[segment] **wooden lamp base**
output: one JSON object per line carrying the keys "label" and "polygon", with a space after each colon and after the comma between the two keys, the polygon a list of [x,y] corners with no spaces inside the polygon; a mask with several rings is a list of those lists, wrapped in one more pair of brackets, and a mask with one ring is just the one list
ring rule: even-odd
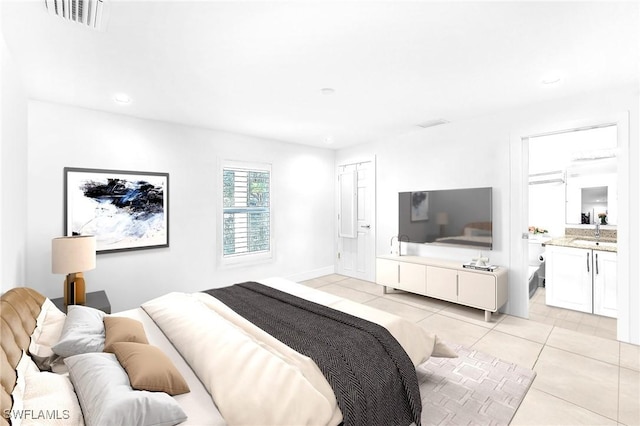
{"label": "wooden lamp base", "polygon": [[86,290],[85,281],[81,272],[77,273],[68,274],[64,282],[64,306],[75,304],[82,305],[86,304]]}

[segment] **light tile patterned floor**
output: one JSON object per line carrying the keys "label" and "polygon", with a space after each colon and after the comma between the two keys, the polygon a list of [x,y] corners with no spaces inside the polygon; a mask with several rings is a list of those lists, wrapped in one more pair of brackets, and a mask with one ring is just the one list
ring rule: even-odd
{"label": "light tile patterned floor", "polygon": [[531,299],[529,308],[530,314],[530,319],[550,325],[580,332],[580,333],[598,336],[615,340],[617,335],[617,319],[558,308],[546,305],[545,300],[545,288],[539,287]]}
{"label": "light tile patterned floor", "polygon": [[615,320],[548,307],[544,303],[544,288],[535,295],[531,302],[532,319],[528,320],[502,314],[494,314],[490,323],[485,322],[483,311],[408,293],[383,294],[381,287],[373,283],[334,274],[303,282],[303,284],[404,317],[439,335],[447,341],[464,345],[535,370],[537,377],[511,423],[517,425],[640,425],[640,347],[615,341]]}

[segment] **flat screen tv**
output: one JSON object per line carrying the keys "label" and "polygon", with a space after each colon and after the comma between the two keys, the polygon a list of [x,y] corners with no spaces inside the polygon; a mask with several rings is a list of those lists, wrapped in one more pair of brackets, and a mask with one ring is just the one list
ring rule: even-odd
{"label": "flat screen tv", "polygon": [[487,186],[482,188],[472,188],[403,192],[399,193],[399,238],[404,241],[461,247],[468,247],[488,250],[492,249],[492,188]]}

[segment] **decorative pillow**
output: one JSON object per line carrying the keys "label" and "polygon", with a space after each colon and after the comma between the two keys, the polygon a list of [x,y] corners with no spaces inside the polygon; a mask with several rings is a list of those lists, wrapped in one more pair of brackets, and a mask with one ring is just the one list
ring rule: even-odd
{"label": "decorative pillow", "polygon": [[117,342],[134,342],[148,344],[148,341],[142,323],[134,319],[125,317],[105,316],[104,318],[105,336],[105,347],[103,351],[113,353],[112,345]]}
{"label": "decorative pillow", "polygon": [[170,396],[165,393],[133,390],[126,372],[119,363],[115,355],[108,353],[87,353],[66,358],[65,362],[68,366],[70,378],[73,384],[84,415],[84,421],[87,426],[108,424],[127,425],[174,425],[184,421],[188,418],[178,403]]}
{"label": "decorative pillow", "polygon": [[69,305],[67,315],[59,342],[52,347],[53,352],[63,357],[67,357],[79,354],[91,352],[101,352],[104,347],[105,338],[103,318],[106,314],[99,310],[89,307],[81,305]]}
{"label": "decorative pillow", "polygon": [[83,416],[78,400],[68,376],[47,372],[32,371],[27,372],[23,403],[24,415],[22,421],[22,426],[31,425],[40,425],[44,423],[48,425],[84,425]]}
{"label": "decorative pillow", "polygon": [[50,299],[45,299],[38,317],[36,320],[36,327],[31,336],[31,340],[29,348],[29,352],[33,360],[40,370],[50,370],[52,362],[59,356],[52,351],[51,347],[59,341],[65,321],[66,315],[57,308]]}
{"label": "decorative pillow", "polygon": [[113,351],[121,365],[126,371],[133,389],[164,392],[170,395],[176,395],[191,392],[185,380],[168,357],[158,348],[152,345],[129,342],[117,342],[112,345]]}

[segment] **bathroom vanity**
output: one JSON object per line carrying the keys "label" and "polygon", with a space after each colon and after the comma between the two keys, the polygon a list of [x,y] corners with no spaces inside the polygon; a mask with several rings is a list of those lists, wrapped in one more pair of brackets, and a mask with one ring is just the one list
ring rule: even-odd
{"label": "bathroom vanity", "polygon": [[597,241],[590,239],[578,237],[565,237],[549,241],[546,245],[546,304],[563,308],[617,318],[617,253],[616,243],[611,241]]}

